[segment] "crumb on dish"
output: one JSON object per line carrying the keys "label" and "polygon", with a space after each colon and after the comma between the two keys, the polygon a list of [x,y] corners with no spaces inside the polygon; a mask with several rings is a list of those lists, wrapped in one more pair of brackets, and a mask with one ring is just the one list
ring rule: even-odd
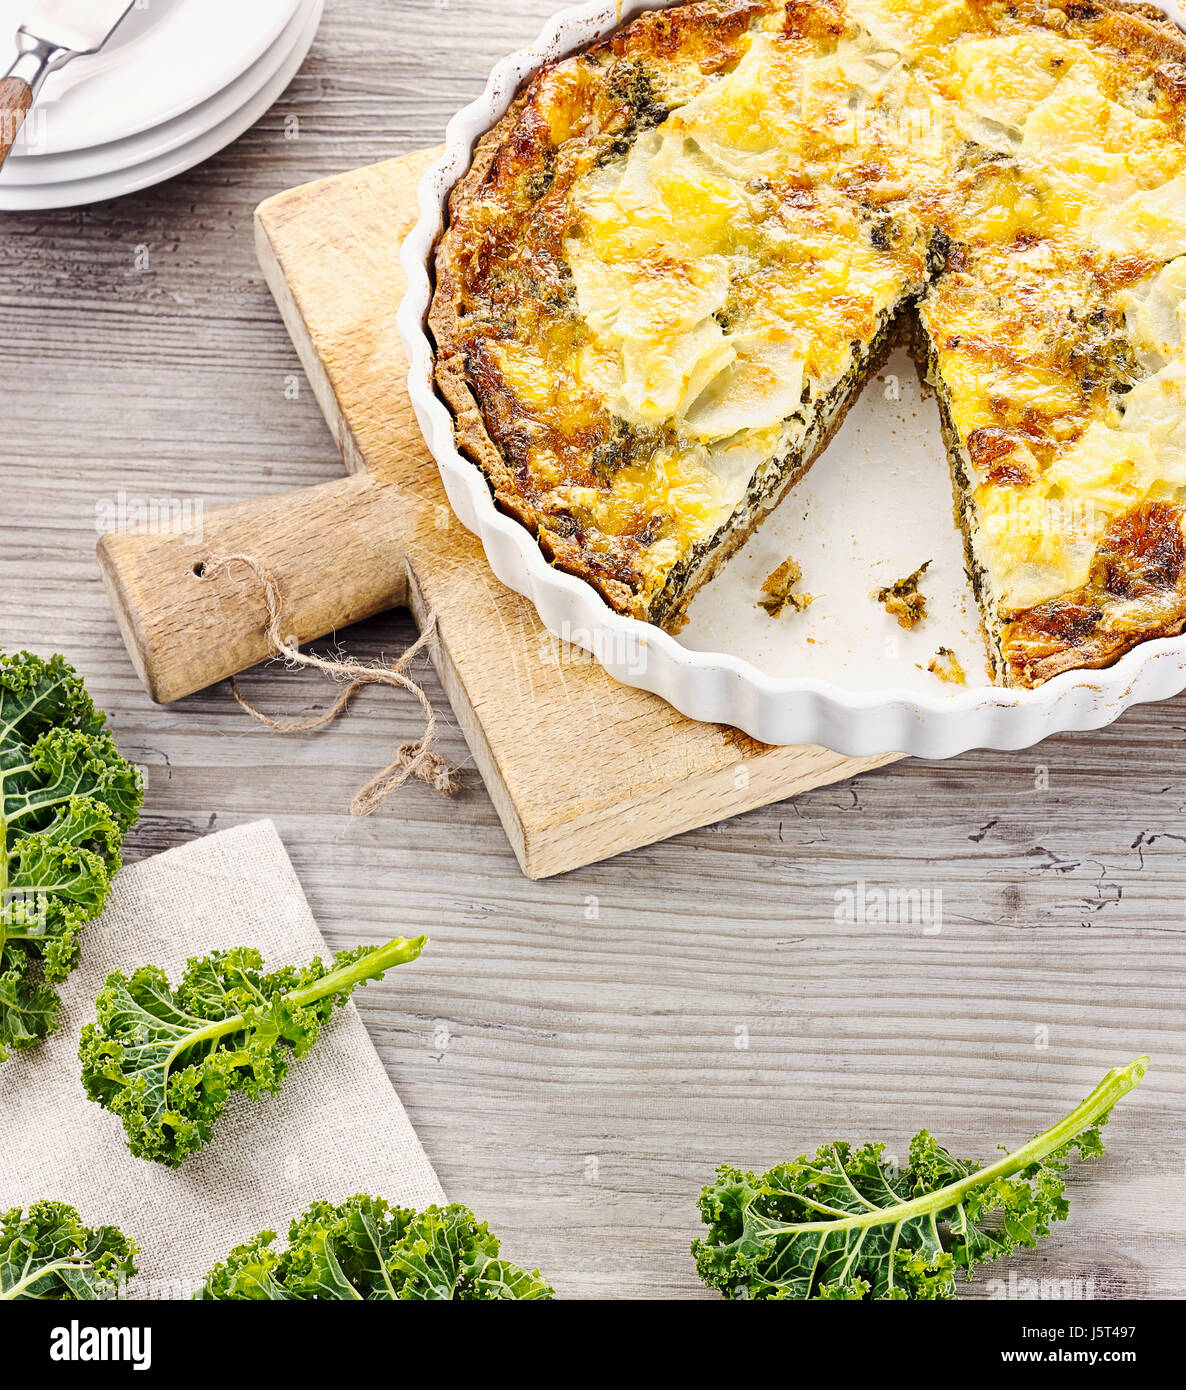
{"label": "crumb on dish", "polygon": [[946,647],[940,647],[938,651],[929,664],[927,670],[945,682],[962,686],[966,684],[966,677],[963,667],[953,651]]}
{"label": "crumb on dish", "polygon": [[762,587],[762,592],[766,597],[759,600],[759,605],[773,618],[778,618],[789,608],[795,612],[805,611],[815,600],[817,596],[805,593],[796,592],[796,587],[802,579],[802,569],[794,559],[789,557],[768,576]]}
{"label": "crumb on dish", "polygon": [[903,629],[911,630],[926,618],[926,599],[919,589],[919,583],[933,561],[928,560],[915,572],[891,585],[875,591],[876,600],[885,607],[888,614],[896,619]]}

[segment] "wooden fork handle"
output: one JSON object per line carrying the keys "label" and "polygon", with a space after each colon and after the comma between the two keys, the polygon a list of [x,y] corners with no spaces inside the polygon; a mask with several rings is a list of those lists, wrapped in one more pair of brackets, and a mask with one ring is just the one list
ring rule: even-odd
{"label": "wooden fork handle", "polygon": [[8,76],[0,80],[0,167],[4,164],[31,107],[33,99],[33,91],[29,84],[20,77]]}

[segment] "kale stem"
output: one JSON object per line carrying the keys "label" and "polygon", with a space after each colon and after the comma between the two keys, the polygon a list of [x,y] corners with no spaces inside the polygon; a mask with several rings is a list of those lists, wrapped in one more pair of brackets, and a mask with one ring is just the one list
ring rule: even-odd
{"label": "kale stem", "polygon": [[1112,1069],[1078,1107],[1052,1127],[989,1167],[980,1169],[947,1186],[904,1203],[831,1221],[762,1226],[762,1236],[782,1233],[833,1232],[858,1229],[890,1223],[898,1224],[957,1206],[967,1193],[1019,1172],[1066,1145],[1085,1129],[1108,1113],[1117,1102],[1137,1085],[1145,1075],[1150,1059],[1142,1056],[1125,1067]]}
{"label": "kale stem", "polygon": [[[337,968],[305,988],[284,994],[282,999],[296,1007],[306,1006],[334,993],[352,990],[357,983],[374,978],[393,966],[411,961],[419,956],[427,939],[422,936],[411,940],[398,938],[368,953],[350,965]],[[166,1079],[173,1064],[181,1054],[203,1043],[216,1041],[245,1027],[244,1015],[237,1015],[226,1019],[214,1021],[202,1028],[187,1034],[174,1046],[165,1064],[164,1072]]]}
{"label": "kale stem", "polygon": [[422,936],[411,940],[398,938],[364,956],[349,966],[338,968],[303,989],[290,992],[284,997],[287,1002],[297,1007],[308,1005],[334,993],[352,989],[355,984],[371,979],[392,967],[415,959],[420,955],[427,938]]}
{"label": "kale stem", "polygon": [[37,1282],[60,1271],[93,1269],[94,1265],[79,1258],[61,1258],[39,1266],[33,1265],[31,1259],[26,1263],[25,1270],[21,1278],[4,1289],[0,1289],[0,1301],[15,1301],[20,1300],[26,1289],[33,1287]]}

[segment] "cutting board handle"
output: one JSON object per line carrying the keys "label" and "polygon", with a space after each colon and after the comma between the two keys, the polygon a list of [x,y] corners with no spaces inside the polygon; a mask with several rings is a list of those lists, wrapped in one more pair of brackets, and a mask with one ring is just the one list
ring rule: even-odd
{"label": "cutting board handle", "polygon": [[266,632],[265,594],[258,578],[247,566],[214,567],[214,560],[245,554],[274,576],[285,599],[281,630],[300,644],[409,601],[409,577],[405,540],[411,508],[403,488],[361,474],[311,488],[207,510],[190,498],[168,507],[155,498],[153,513],[116,515],[98,547],[99,564],[125,641],[137,672],[154,701],[172,702],[258,663],[274,653]]}
{"label": "cutting board handle", "polygon": [[33,94],[30,85],[20,77],[8,76],[0,80],[0,167],[4,164],[29,111],[32,104]]}

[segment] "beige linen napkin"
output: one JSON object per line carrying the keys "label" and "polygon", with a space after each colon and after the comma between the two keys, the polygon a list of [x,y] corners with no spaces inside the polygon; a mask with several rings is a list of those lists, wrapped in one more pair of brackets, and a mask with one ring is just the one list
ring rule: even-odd
{"label": "beige linen napkin", "polygon": [[[175,984],[188,957],[238,945],[257,946],[269,968],[331,956],[313,918],[286,852],[271,822],[263,821],[207,837],[120,871],[105,913],[84,930],[81,964],[61,988],[61,1028],[41,1046],[0,1065],[0,1212],[44,1197],[76,1205],[87,1224],[117,1224],[141,1246],[140,1275],[129,1288],[130,1297],[187,1298],[210,1266],[259,1229],[286,1231],[289,1220],[317,1198],[339,1200],[362,1190],[414,1208],[442,1201],[445,1196],[352,1002],[333,1016],[310,1055],[293,1063],[282,1094],[255,1103],[235,1094],[207,1147],[173,1171],[129,1154],[119,1119],[85,1098],[76,1055],[82,1026],[94,1016],[94,999],[109,971],[157,963]],[[417,968],[414,963],[394,969],[377,988],[398,990],[400,972]]]}

